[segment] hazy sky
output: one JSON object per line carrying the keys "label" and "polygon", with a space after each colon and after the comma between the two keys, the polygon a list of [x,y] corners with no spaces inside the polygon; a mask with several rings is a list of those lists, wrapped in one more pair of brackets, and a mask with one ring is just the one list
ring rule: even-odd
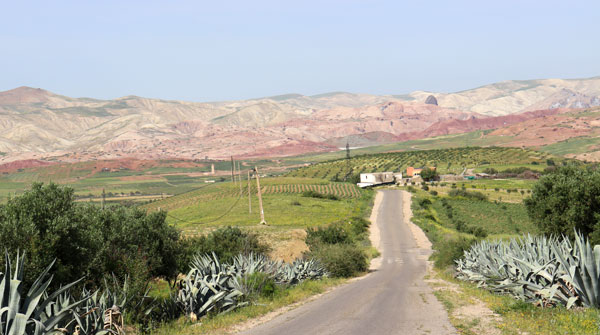
{"label": "hazy sky", "polygon": [[44,88],[60,94],[78,97],[114,98],[131,94],[150,97],[204,101],[250,98],[288,93],[315,94],[333,91],[382,94],[400,94],[416,90],[457,91],[508,79],[563,78],[600,76],[600,1],[325,1],[125,1],[80,1],[3,1],[0,5],[0,91],[24,85]]}

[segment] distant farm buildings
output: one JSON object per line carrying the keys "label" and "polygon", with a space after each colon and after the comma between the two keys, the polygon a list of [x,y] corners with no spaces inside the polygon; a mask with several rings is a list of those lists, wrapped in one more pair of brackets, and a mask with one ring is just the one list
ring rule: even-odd
{"label": "distant farm buildings", "polygon": [[356,184],[362,188],[379,185],[390,184],[394,183],[402,179],[402,173],[396,172],[377,172],[373,173],[360,173],[360,182]]}
{"label": "distant farm buildings", "polygon": [[[408,177],[413,177],[420,176],[421,173],[425,167],[417,168],[410,166],[408,168],[407,166],[406,175]],[[436,167],[427,167],[432,170],[436,170]]]}
{"label": "distant farm buildings", "polygon": [[[416,179],[420,179],[420,174],[426,167],[419,168],[411,167],[406,168],[406,175],[403,180],[403,174],[400,172],[385,172],[363,173],[360,174],[360,182],[356,184],[362,188],[395,183],[399,184],[403,182],[407,182],[410,180],[415,181]],[[434,167],[428,167],[431,171],[437,169]]]}

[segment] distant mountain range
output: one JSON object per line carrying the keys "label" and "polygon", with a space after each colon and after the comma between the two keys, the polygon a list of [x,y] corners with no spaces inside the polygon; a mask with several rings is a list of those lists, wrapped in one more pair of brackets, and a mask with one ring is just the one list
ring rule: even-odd
{"label": "distant mountain range", "polygon": [[232,156],[244,157],[283,156],[312,152],[336,150],[348,143],[352,146],[365,146],[484,129],[499,129],[536,119],[577,112],[600,105],[600,77],[584,79],[554,79],[519,81],[506,81],[456,93],[415,92],[404,95],[374,95],[337,92],[311,96],[292,94],[247,100],[203,103],[165,100],[129,96],[111,100],[65,97],[38,88],[22,87],[0,93],[0,163],[24,159],[75,161],[123,157],[217,159]]}

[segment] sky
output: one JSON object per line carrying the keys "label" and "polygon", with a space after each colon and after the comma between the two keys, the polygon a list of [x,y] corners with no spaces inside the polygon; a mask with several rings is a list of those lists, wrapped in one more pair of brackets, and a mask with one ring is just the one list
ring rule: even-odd
{"label": "sky", "polygon": [[128,95],[194,101],[236,100],[292,93],[309,95],[337,91],[377,94],[401,94],[413,91],[454,92],[504,80],[551,78],[586,78],[600,75],[600,1],[376,1],[310,1],[148,1],[28,1],[0,2],[0,92],[20,86],[40,87],[66,96],[110,99]]}

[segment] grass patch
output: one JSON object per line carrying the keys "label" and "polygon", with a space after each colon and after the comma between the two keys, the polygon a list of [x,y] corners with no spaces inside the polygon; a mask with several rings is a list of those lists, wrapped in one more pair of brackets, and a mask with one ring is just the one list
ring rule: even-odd
{"label": "grass patch", "polygon": [[444,226],[451,229],[455,228],[452,224],[452,219],[463,221],[466,225],[480,227],[486,230],[491,238],[518,235],[522,233],[538,233],[537,227],[530,220],[527,214],[525,206],[521,203],[510,203],[483,201],[461,198],[447,197],[449,198],[433,198],[433,202],[432,206],[437,216],[438,222]]}
{"label": "grass patch", "polygon": [[440,290],[435,292],[436,296],[449,311],[452,323],[458,328],[460,332],[466,334],[473,333],[472,329],[478,324],[452,316],[456,309],[465,306],[471,305],[477,300],[481,301],[502,318],[496,321],[493,326],[500,330],[501,334],[575,334],[579,335],[597,334],[600,327],[600,310],[592,308],[569,310],[562,307],[542,308],[515,299],[509,296],[497,295],[477,287],[476,284],[457,280],[449,272],[439,272],[437,275],[444,280],[458,286],[461,290]]}
{"label": "grass patch", "polygon": [[[447,213],[446,202],[453,209],[451,215],[469,225],[477,225],[484,228],[490,233],[487,239],[506,238],[519,236],[525,233],[537,233],[536,227],[529,221],[523,204],[517,203],[499,203],[461,198],[443,197],[434,197],[424,191],[418,190],[413,195],[413,222],[421,227],[427,235],[436,251],[433,256],[437,266],[436,276],[459,287],[459,290],[436,290],[435,295],[449,312],[451,321],[461,334],[482,334],[491,326],[485,324],[486,329],[481,330],[480,320],[472,317],[462,318],[453,315],[459,308],[472,305],[479,300],[501,317],[491,325],[499,330],[501,334],[597,334],[600,327],[600,310],[594,308],[569,310],[562,307],[550,308],[542,308],[516,300],[510,296],[498,295],[477,287],[475,283],[466,282],[455,279],[451,267],[455,258],[462,256],[462,250],[468,248],[471,242],[476,240],[473,235],[457,231]],[[422,200],[429,199],[431,205]]]}

